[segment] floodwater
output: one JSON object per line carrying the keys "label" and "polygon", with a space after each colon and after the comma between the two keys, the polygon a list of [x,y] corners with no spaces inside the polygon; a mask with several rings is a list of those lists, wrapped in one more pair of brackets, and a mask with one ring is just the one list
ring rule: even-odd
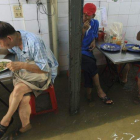
{"label": "floodwater", "polygon": [[[114,101],[114,105],[108,106],[110,105],[104,105],[98,97],[95,89],[93,90],[94,100],[94,107],[89,107],[85,99],[84,95],[85,91],[84,87],[81,87],[81,98],[80,105],[81,105],[79,114],[72,116],[69,115],[69,99],[68,86],[67,81],[68,83],[68,78],[66,77],[66,73],[62,73],[56,80],[55,85],[56,94],[57,98],[59,111],[58,114],[50,113],[45,114],[34,117],[31,121],[33,128],[28,132],[18,138],[18,140],[77,140],[140,140],[140,104],[138,105],[133,103],[134,98],[138,92],[137,84],[134,78],[137,70],[138,69],[132,68],[128,78],[128,83],[123,86],[118,83],[116,83],[109,91],[100,77],[101,83],[104,91],[108,91],[107,93],[110,98]],[[20,125],[18,114],[15,114],[14,118],[14,122],[6,134],[7,136],[15,129]],[[0,104],[0,117],[1,119],[7,109]],[[7,102],[8,94],[4,90],[0,90],[0,94],[4,93],[4,98]],[[6,85],[11,86],[10,83]]]}

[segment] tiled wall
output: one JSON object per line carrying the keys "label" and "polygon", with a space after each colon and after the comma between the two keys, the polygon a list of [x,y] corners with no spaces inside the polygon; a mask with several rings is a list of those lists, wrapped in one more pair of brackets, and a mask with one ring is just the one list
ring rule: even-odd
{"label": "tiled wall", "polygon": [[69,33],[68,29],[69,31],[68,15],[68,0],[58,0],[58,29],[59,33],[58,31],[59,43],[59,60],[60,70],[66,70],[68,69],[69,59]]}
{"label": "tiled wall", "polygon": [[[108,3],[107,0],[85,0],[85,3],[90,2],[94,3],[97,7],[102,6],[100,7],[104,6],[107,8],[108,16],[108,23],[110,23],[116,21],[122,22],[124,26],[123,32],[126,32],[126,38],[135,43],[139,43],[140,44],[136,39],[136,35],[137,33],[140,29],[140,0],[123,0],[125,1],[121,3],[117,3],[111,2],[113,3]],[[68,38],[68,0],[58,0],[58,6],[59,22],[59,26],[58,24],[59,30],[59,36],[60,60],[60,66],[62,70],[64,70],[68,68],[68,53],[69,55],[68,49],[69,45]],[[95,56],[97,59],[97,63],[98,65],[106,63],[103,55],[96,49],[94,51]]]}
{"label": "tiled wall", "polygon": [[[18,0],[0,0],[0,20],[6,21],[12,24],[17,30],[20,29],[26,30],[32,32],[36,34],[43,39],[46,45],[50,46],[49,36],[48,25],[48,17],[45,15],[40,14],[41,34],[38,33],[37,14],[36,3],[35,5],[36,0],[29,0],[29,4],[26,4],[26,0],[19,0],[22,4],[23,8],[24,18],[14,18],[12,8],[13,5],[18,4]],[[85,0],[85,3],[89,2],[93,2],[96,6],[104,6],[107,8],[108,16],[108,22],[110,23],[114,21],[119,21],[123,23],[124,25],[124,32],[126,32],[126,38],[133,42],[138,43],[139,43],[136,39],[136,35],[137,33],[140,29],[140,0],[126,0],[122,3],[107,3],[107,0],[89,0]],[[59,54],[60,70],[67,70],[68,68],[69,56],[69,33],[68,24],[69,26],[68,19],[68,0],[58,0],[58,24],[59,50]],[[97,59],[97,63],[98,65],[106,63],[103,55],[96,49],[94,51],[95,56]],[[46,4],[46,0],[40,0],[45,4]]]}
{"label": "tiled wall", "polygon": [[[13,5],[17,5],[18,4],[18,0],[0,0],[0,21],[4,21],[8,22],[15,27],[16,30],[20,29],[21,30],[26,30],[30,32],[32,32],[36,34],[41,38],[43,39],[46,45],[50,47],[49,33],[48,28],[48,16],[40,13],[39,18],[40,16],[40,20],[41,33],[37,32],[39,31],[37,20],[37,15],[36,0],[29,0],[29,4],[26,3],[26,0],[19,0],[21,3],[23,7],[23,14],[24,18],[14,18],[13,11]],[[46,0],[41,0],[42,2],[45,6],[47,8],[46,4]]]}

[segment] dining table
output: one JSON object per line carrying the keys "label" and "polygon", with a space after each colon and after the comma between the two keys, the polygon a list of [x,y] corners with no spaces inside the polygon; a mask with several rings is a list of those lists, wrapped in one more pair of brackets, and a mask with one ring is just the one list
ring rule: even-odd
{"label": "dining table", "polygon": [[[97,49],[105,56],[106,61],[106,65],[101,75],[104,73],[107,68],[108,68],[110,73],[111,73],[111,71],[116,74],[116,78],[115,79],[111,84],[110,86],[109,84],[109,88],[111,88],[114,84],[117,81],[121,82],[120,76],[122,73],[126,65],[127,64],[140,61],[140,52],[132,52],[130,51],[122,52],[120,48],[120,50],[121,51],[107,51],[101,48],[103,47],[100,47],[104,44],[106,43],[103,41],[99,41],[101,42],[97,42],[96,45]],[[118,65],[121,64],[121,67],[119,71],[118,70]],[[128,44],[133,44],[132,42],[128,41]],[[119,47],[121,48],[122,48],[123,47]]]}

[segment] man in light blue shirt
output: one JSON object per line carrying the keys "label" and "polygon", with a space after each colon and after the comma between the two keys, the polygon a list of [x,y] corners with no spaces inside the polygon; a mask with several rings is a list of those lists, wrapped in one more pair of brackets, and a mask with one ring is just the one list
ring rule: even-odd
{"label": "man in light blue shirt", "polygon": [[[12,62],[7,64],[7,67],[13,72],[23,69],[33,73],[44,73],[46,74],[50,72],[52,78],[52,82],[54,82],[54,80],[57,75],[57,71],[58,63],[50,49],[46,47],[43,41],[35,35],[29,32],[25,31],[15,31],[15,30],[9,23],[3,22],[0,21],[0,47],[3,49],[0,49],[0,54],[5,54],[12,53],[16,54],[18,58],[18,62]],[[31,109],[29,104],[30,98],[30,96],[27,96],[29,92],[33,91],[29,86],[21,82],[14,85],[14,89],[11,94],[9,100],[9,108],[7,113],[3,118],[0,123],[0,138],[4,135],[8,128],[11,123],[11,119],[14,113],[17,109],[19,106],[19,114],[22,124],[22,128],[18,131],[22,132],[26,132],[24,131],[31,129],[30,120]],[[27,60],[36,62],[33,64],[26,63]],[[40,82],[36,81],[38,85],[39,83]]]}
{"label": "man in light blue shirt", "polygon": [[23,45],[23,49],[21,51],[18,46],[16,46],[10,49],[7,49],[12,53],[13,53],[17,55],[19,61],[22,62],[26,62],[27,58],[30,61],[34,60],[36,64],[42,71],[49,72],[51,69],[52,80],[54,83],[54,80],[57,74],[57,70],[58,64],[56,59],[52,53],[52,52],[49,47],[46,47],[43,41],[35,35],[32,33],[26,31],[20,30],[19,29],[18,34],[19,32],[22,38]]}

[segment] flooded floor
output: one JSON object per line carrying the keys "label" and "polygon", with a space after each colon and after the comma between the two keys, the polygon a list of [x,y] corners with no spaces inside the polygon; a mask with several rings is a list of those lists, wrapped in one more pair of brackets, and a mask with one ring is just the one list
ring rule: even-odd
{"label": "flooded floor", "polygon": [[[114,101],[114,105],[110,106],[108,105],[104,105],[98,97],[95,88],[93,91],[95,103],[94,107],[89,107],[84,96],[85,91],[84,87],[81,87],[81,91],[80,112],[78,115],[72,116],[69,115],[69,102],[68,83],[68,79],[65,72],[58,76],[55,82],[55,87],[59,110],[58,114],[50,113],[45,114],[36,116],[30,120],[33,126],[32,130],[22,135],[18,140],[73,140],[140,140],[140,105],[136,105],[132,102],[134,98],[138,92],[137,84],[134,78],[137,70],[136,68],[132,68],[128,78],[128,82],[124,87],[118,83],[114,83],[116,84],[108,91],[108,96]],[[14,118],[14,122],[12,126],[8,129],[7,136],[15,129],[21,125],[19,120],[18,113],[15,113]],[[8,103],[8,93],[0,86],[0,95]],[[0,120],[6,111],[8,109],[1,104],[0,104]],[[102,81],[102,77],[100,77],[103,89],[107,91],[107,88]],[[12,89],[12,85],[9,83],[6,84]]]}

